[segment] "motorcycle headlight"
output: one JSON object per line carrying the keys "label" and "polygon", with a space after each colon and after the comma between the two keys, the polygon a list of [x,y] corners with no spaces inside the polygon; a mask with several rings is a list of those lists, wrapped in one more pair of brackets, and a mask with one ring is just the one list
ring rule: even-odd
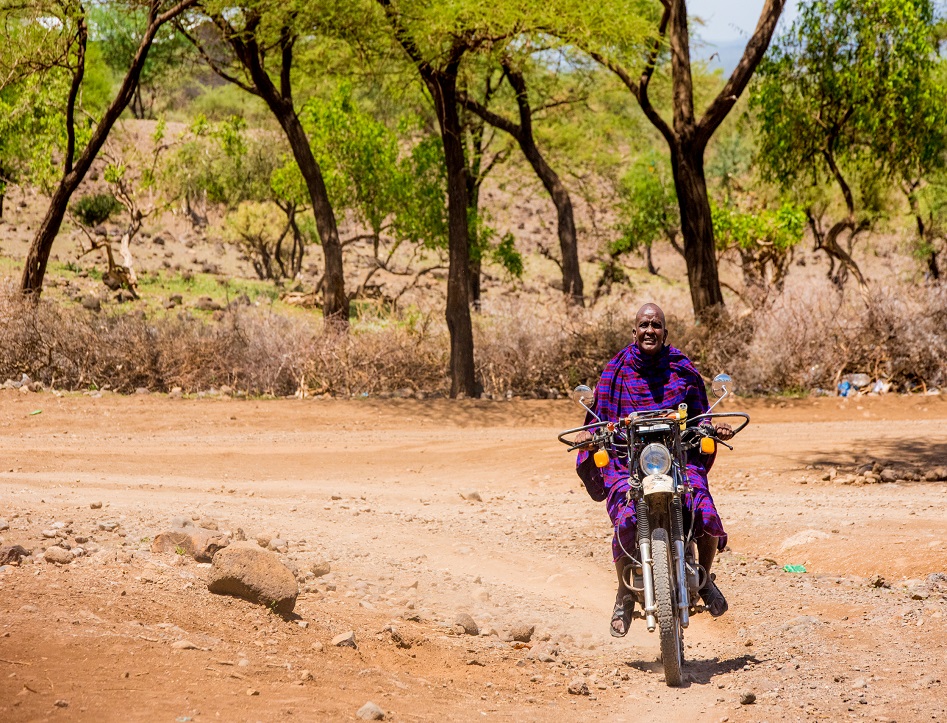
{"label": "motorcycle headlight", "polygon": [[664,474],[670,469],[671,463],[671,456],[669,450],[663,444],[657,443],[651,443],[644,447],[640,454],[639,458],[640,466],[645,475]]}

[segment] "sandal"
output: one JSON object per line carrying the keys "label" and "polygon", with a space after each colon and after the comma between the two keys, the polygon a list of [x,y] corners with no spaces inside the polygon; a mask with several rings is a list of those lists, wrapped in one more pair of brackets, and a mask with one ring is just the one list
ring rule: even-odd
{"label": "sandal", "polygon": [[725,597],[715,583],[716,574],[712,574],[706,584],[699,592],[701,598],[706,608],[714,618],[722,616],[728,609],[728,604]]}
{"label": "sandal", "polygon": [[[610,624],[610,632],[613,637],[624,637],[628,632],[633,615],[635,600],[631,595],[626,595],[621,600],[616,602]],[[617,630],[615,626],[616,621],[622,622],[622,630]]]}

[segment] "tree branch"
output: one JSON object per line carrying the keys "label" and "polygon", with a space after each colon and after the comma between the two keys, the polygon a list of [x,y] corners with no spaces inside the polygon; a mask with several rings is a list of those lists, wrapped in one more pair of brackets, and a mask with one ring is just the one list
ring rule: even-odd
{"label": "tree branch", "polygon": [[640,87],[631,77],[627,70],[617,63],[606,58],[598,52],[592,51],[588,54],[594,60],[614,73],[626,86],[638,102],[640,107],[654,127],[658,129],[672,148],[677,147],[677,138],[675,133],[652,105],[646,93],[642,94]]}
{"label": "tree branch", "polygon": [[518,139],[522,131],[521,127],[508,119],[490,110],[483,105],[469,97],[463,90],[457,90],[458,102],[466,109],[474,113],[490,125],[506,132],[512,136]]}
{"label": "tree branch", "polygon": [[223,70],[210,56],[202,45],[185,29],[181,23],[176,23],[176,28],[195,48],[214,73],[226,81],[231,83],[237,86],[243,90],[253,95],[260,95],[255,88]]}
{"label": "tree branch", "polygon": [[68,97],[66,111],[66,118],[67,146],[65,151],[64,168],[65,175],[72,172],[76,148],[75,125],[75,108],[84,75],[86,50],[88,38],[88,31],[84,11],[80,3],[80,9],[83,13],[79,16],[76,37],[78,42],[77,63],[73,76]]}
{"label": "tree branch", "polygon": [[725,85],[707,109],[697,125],[695,141],[700,147],[704,147],[731,109],[745,88],[767,49],[786,0],[766,0],[754,33],[747,45],[741,59]]}

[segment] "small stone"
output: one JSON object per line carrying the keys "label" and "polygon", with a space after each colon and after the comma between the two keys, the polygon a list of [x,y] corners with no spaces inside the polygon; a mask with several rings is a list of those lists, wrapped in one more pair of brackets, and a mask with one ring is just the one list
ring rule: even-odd
{"label": "small stone", "polygon": [[316,641],[311,644],[311,649],[315,652],[323,652],[324,648],[323,642]]}
{"label": "small stone", "polygon": [[750,691],[743,691],[740,695],[740,705],[749,705],[754,704],[756,700],[756,696],[754,692]]}
{"label": "small stone", "polygon": [[107,521],[98,523],[98,529],[103,531],[107,531],[111,532],[118,528],[118,523],[114,521]]}
{"label": "small stone", "polygon": [[218,524],[215,519],[209,518],[202,518],[198,521],[197,526],[204,529],[209,530],[218,531]]}
{"label": "small stone", "polygon": [[6,519],[0,519],[0,531],[4,531],[9,529],[9,525]]}
{"label": "small stone", "polygon": [[302,620],[298,620],[297,623],[298,626],[304,629],[308,628],[309,624],[308,621]]}
{"label": "small stone", "polygon": [[356,716],[360,719],[365,720],[382,720],[385,714],[383,710],[373,702],[368,701],[356,712]]}
{"label": "small stone", "polygon": [[300,674],[300,680],[305,681],[312,681],[314,678],[310,670],[303,670]]}
{"label": "small stone", "polygon": [[260,691],[252,688],[248,688],[246,692],[247,696],[258,696],[260,695]]}
{"label": "small stone", "polygon": [[887,483],[891,483],[896,481],[900,478],[898,472],[892,469],[884,469],[880,474],[880,481]]}
{"label": "small stone", "polygon": [[331,573],[331,566],[329,561],[320,559],[312,563],[310,568],[315,577],[321,577]]}
{"label": "small stone", "polygon": [[198,646],[191,642],[187,640],[179,640],[172,644],[172,648],[180,650],[191,650],[198,649]]}
{"label": "small stone", "polygon": [[216,531],[192,526],[186,529],[181,527],[160,533],[152,540],[151,549],[152,553],[170,553],[187,554],[199,562],[211,562],[220,550],[227,547],[229,540],[226,536]]}
{"label": "small stone", "polygon": [[58,546],[53,546],[46,550],[43,557],[45,561],[61,565],[65,565],[71,563],[74,558],[73,554],[70,551]]}
{"label": "small stone", "polygon": [[55,701],[54,705],[59,708],[67,708],[69,705],[68,701],[64,699],[59,699]]}
{"label": "small stone", "polygon": [[482,498],[479,491],[470,489],[472,490],[466,490],[460,493],[462,498],[469,501],[483,502]]}
{"label": "small stone", "polygon": [[479,634],[479,629],[477,624],[471,616],[467,613],[459,613],[455,619],[455,625],[462,628],[462,632],[468,635],[475,636]]}
{"label": "small stone", "polygon": [[535,626],[522,623],[518,623],[511,628],[510,633],[511,637],[515,641],[526,643],[530,642],[531,639],[535,630]]}
{"label": "small stone", "polygon": [[568,686],[568,693],[574,695],[581,695],[588,696],[590,693],[586,680],[580,677],[581,678],[576,678],[571,681]]}
{"label": "small stone", "polygon": [[342,633],[334,637],[331,642],[332,645],[338,647],[349,647],[357,649],[357,645],[354,631],[347,631],[349,632]]}
{"label": "small stone", "polygon": [[289,543],[285,540],[278,538],[272,538],[267,547],[270,551],[285,553],[288,551]]}
{"label": "small stone", "polygon": [[190,518],[182,516],[173,517],[170,521],[170,526],[175,529],[179,529],[187,527],[194,527],[194,523]]}

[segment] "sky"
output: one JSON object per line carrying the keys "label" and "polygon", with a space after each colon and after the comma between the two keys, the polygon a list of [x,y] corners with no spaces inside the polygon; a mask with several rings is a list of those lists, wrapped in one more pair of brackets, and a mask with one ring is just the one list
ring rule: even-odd
{"label": "sky", "polygon": [[[689,17],[701,17],[707,24],[698,32],[706,42],[726,42],[749,38],[755,27],[765,0],[691,0],[687,4]],[[788,0],[779,24],[787,24],[796,17],[798,0]]]}

